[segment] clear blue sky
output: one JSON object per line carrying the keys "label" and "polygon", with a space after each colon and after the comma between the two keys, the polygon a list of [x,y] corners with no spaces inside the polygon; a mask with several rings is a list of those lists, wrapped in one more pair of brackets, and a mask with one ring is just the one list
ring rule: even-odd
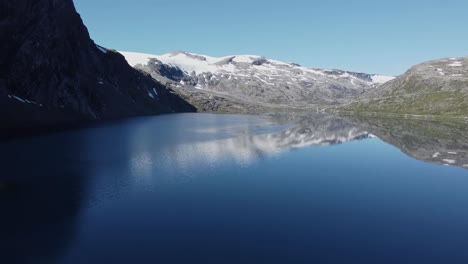
{"label": "clear blue sky", "polygon": [[243,54],[253,54],[290,62],[295,62],[307,67],[322,67],[392,75],[400,74],[413,65],[428,60],[445,57],[468,56],[468,0],[416,0],[390,0],[386,1],[372,0],[337,0],[333,1],[293,0],[271,1],[240,0],[74,0],[76,6],[95,41],[101,45],[119,50],[158,54],[179,50],[216,56]]}

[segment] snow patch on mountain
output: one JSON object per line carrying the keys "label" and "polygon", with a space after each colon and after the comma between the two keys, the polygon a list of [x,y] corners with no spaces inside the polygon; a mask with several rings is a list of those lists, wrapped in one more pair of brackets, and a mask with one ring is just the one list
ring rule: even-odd
{"label": "snow patch on mountain", "polygon": [[383,84],[396,78],[393,76],[376,75],[374,75],[371,77],[373,82],[379,84]]}
{"label": "snow patch on mountain", "polygon": [[120,52],[125,58],[129,64],[130,66],[134,67],[139,64],[146,65],[152,57],[153,58],[157,58],[157,56],[155,55],[141,53],[129,52]]}
{"label": "snow patch on mountain", "polygon": [[107,52],[107,48],[106,50],[104,47],[97,45],[96,46],[102,53],[107,54],[108,50]]}
{"label": "snow patch on mountain", "polygon": [[462,67],[463,65],[464,64],[460,61],[458,61],[448,64],[448,66],[455,67]]}

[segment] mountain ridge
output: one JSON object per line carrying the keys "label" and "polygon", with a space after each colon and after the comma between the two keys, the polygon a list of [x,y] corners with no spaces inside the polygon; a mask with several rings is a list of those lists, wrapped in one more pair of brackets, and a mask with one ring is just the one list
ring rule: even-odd
{"label": "mountain ridge", "polygon": [[[375,88],[394,77],[330,69],[306,68],[294,63],[288,63],[255,55],[234,55],[219,57],[214,57],[181,51],[177,51],[159,55],[130,52],[121,52],[132,66],[149,74],[154,78],[167,84],[181,93],[211,93],[200,100],[207,101],[212,94],[230,99],[225,99],[246,105],[260,105],[270,107],[316,109],[317,107],[341,104],[360,95],[366,91]],[[192,97],[187,95],[186,99]]]}
{"label": "mountain ridge", "polygon": [[[176,56],[182,54],[193,58],[197,58],[201,61],[215,61],[214,65],[221,66],[231,61],[249,63],[261,62],[262,59],[266,62],[272,62],[278,64],[293,66],[316,72],[323,71],[338,71],[350,73],[363,74],[367,73],[357,72],[328,68],[306,67],[293,62],[286,62],[274,59],[271,59],[263,56],[250,54],[241,54],[216,57],[179,50],[170,52],[159,55],[128,51],[119,51],[126,59],[129,64],[134,67],[139,64],[145,65],[149,62],[151,58],[160,59],[164,57]],[[394,76],[375,74],[368,74],[373,77],[374,84],[382,84],[395,78]],[[173,66],[181,67],[176,62]],[[220,63],[224,61],[226,63]],[[198,73],[204,73],[202,71]]]}

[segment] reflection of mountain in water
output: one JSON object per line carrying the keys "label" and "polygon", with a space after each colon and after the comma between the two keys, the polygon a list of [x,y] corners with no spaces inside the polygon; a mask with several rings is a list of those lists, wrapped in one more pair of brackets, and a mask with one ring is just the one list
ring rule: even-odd
{"label": "reflection of mountain in water", "polygon": [[446,122],[437,122],[424,120],[386,119],[381,119],[367,118],[358,120],[362,127],[376,135],[381,139],[397,147],[405,153],[419,160],[445,165],[460,166],[468,169],[468,124],[454,122],[450,123]]}
{"label": "reflection of mountain in water", "polygon": [[[247,116],[232,116],[188,114],[139,119],[118,124],[42,137],[0,143],[0,159],[2,163],[2,173],[0,177],[0,209],[2,213],[0,220],[0,252],[4,263],[49,263],[60,260],[74,244],[81,224],[80,214],[89,203],[120,196],[133,186],[146,188],[166,181],[181,180],[175,177],[189,177],[213,171],[218,175],[231,168],[231,163],[242,166],[264,156],[285,152],[304,147],[338,144],[370,137],[372,133],[417,159],[434,163],[468,167],[468,125],[457,123],[437,123],[429,121],[390,119],[367,119],[327,117],[274,116],[270,119]],[[215,170],[204,170],[212,166]]]}
{"label": "reflection of mountain in water", "polygon": [[[206,141],[198,141],[175,145],[170,148],[165,150],[164,156],[169,158],[164,161],[170,163],[172,167],[174,162],[180,167],[187,168],[199,163],[206,162],[214,164],[222,160],[231,159],[241,163],[247,163],[261,156],[284,152],[303,147],[330,145],[339,144],[354,140],[364,139],[369,137],[369,133],[360,129],[352,123],[344,119],[323,117],[316,117],[312,118],[301,118],[288,123],[292,124],[289,128],[271,133],[254,134],[247,126],[244,130],[238,131],[232,138]],[[283,124],[285,120],[273,120]]]}
{"label": "reflection of mountain in water", "polygon": [[339,144],[354,140],[368,138],[369,134],[345,119],[335,118],[329,118],[323,117],[314,119],[308,118],[304,118],[298,122],[291,128],[281,132],[265,135],[253,136],[254,140],[267,143],[279,151],[283,151],[298,148],[310,146]]}

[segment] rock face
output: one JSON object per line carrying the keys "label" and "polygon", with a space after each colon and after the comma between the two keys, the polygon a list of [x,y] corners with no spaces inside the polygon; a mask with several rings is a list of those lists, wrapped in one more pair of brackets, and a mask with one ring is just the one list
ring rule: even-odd
{"label": "rock face", "polygon": [[0,101],[3,107],[0,111],[0,120],[3,127],[32,126],[59,122],[70,122],[78,120],[120,118],[129,116],[189,111],[193,112],[194,108],[167,88],[146,75],[129,66],[122,55],[97,45],[91,40],[88,32],[74,6],[72,0],[22,0],[16,1],[0,0],[0,74]]}
{"label": "rock face", "polygon": [[356,101],[345,107],[348,110],[366,112],[379,112],[403,114],[448,115],[449,116],[468,116],[468,57],[462,58],[450,58],[426,62],[413,67],[404,74],[374,90],[366,93]]}
{"label": "rock face", "polygon": [[[211,110],[206,102],[210,101],[215,105],[220,105],[226,110],[230,107],[222,102],[214,102],[210,97],[216,96],[224,99],[237,108],[303,108],[315,110],[320,107],[346,103],[364,93],[393,78],[392,77],[336,70],[317,69],[305,68],[293,63],[286,63],[253,55],[228,56],[219,58],[179,51],[158,56],[154,55],[126,52],[122,52],[129,64],[150,74],[154,78],[166,83],[183,94],[192,94],[186,98],[193,98],[194,103],[205,110]],[[198,96],[193,97],[193,90],[197,91]]]}

